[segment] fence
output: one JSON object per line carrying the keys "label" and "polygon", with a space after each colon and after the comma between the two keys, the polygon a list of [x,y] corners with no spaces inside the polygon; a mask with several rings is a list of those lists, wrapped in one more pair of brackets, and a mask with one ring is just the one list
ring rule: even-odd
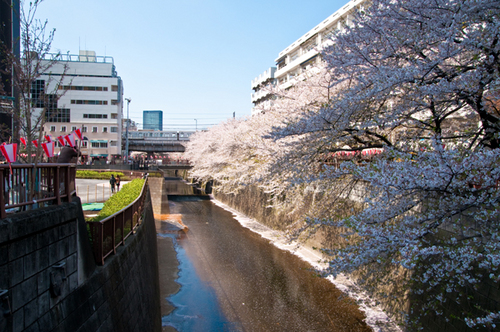
{"label": "fence", "polygon": [[148,180],[146,178],[139,197],[125,208],[114,214],[98,222],[87,222],[90,232],[94,255],[97,264],[104,265],[104,260],[112,254],[116,254],[116,250],[118,246],[123,245],[126,238],[133,234],[135,229],[140,225],[144,202],[145,197],[148,189]]}
{"label": "fence", "polygon": [[12,164],[11,168],[7,165],[0,165],[0,218],[5,218],[7,214],[40,207],[47,205],[54,204],[60,205],[64,201],[71,202],[71,197],[75,192],[75,184],[76,166],[73,164],[48,164],[42,163],[37,165],[36,170],[34,164]]}

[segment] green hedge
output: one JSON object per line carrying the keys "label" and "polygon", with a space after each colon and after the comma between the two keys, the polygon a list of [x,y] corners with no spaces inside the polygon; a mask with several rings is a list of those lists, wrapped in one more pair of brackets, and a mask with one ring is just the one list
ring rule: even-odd
{"label": "green hedge", "polygon": [[124,185],[121,190],[112,195],[104,204],[104,205],[98,216],[86,220],[94,222],[99,221],[121,210],[130,204],[139,197],[145,180],[143,179],[135,179],[130,182]]}
{"label": "green hedge", "polygon": [[164,177],[163,173],[161,172],[151,171],[153,172],[148,172],[148,177]]}
{"label": "green hedge", "polygon": [[76,178],[89,179],[105,179],[107,180],[111,178],[111,175],[115,175],[115,179],[118,175],[122,181],[128,181],[129,177],[124,175],[122,172],[101,172],[89,170],[77,170],[76,173]]}

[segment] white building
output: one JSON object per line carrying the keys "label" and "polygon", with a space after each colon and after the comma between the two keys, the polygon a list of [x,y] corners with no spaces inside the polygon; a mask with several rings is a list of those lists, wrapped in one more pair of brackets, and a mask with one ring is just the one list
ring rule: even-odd
{"label": "white building", "polygon": [[252,110],[252,115],[259,111],[261,109],[268,109],[271,105],[272,99],[272,95],[266,90],[270,85],[274,85],[276,81],[275,78],[276,67],[271,67],[256,78],[251,82],[251,87],[254,91],[251,96],[254,106],[260,105],[260,109],[258,110],[254,107]]}
{"label": "white building", "polygon": [[[59,83],[57,94],[61,97],[57,100],[57,105],[49,105],[47,119],[44,129],[45,134],[50,134],[54,140],[59,136],[67,135],[77,128],[81,128],[84,138],[82,142],[82,154],[86,160],[91,159],[111,160],[120,158],[122,154],[122,141],[123,82],[117,74],[112,57],[96,56],[94,51],[80,51],[80,55],[59,55],[56,64],[49,69],[50,73],[43,73],[37,81],[32,91],[36,93],[37,89],[46,89],[46,93],[52,93]],[[58,144],[55,152],[59,151]]]}
{"label": "white building", "polygon": [[[263,87],[268,84],[277,84],[283,89],[292,86],[297,79],[300,79],[300,75],[309,69],[321,60],[320,54],[321,50],[331,42],[329,38],[335,31],[342,30],[343,26],[350,24],[354,10],[361,7],[366,0],[351,0],[341,8],[294,42],[279,54],[275,61],[277,67],[272,67],[256,78],[252,82],[252,88],[255,92],[251,94],[254,105],[253,114],[259,111],[254,108],[258,105],[261,109],[268,107],[272,97]],[[264,102],[268,104],[260,104]]]}

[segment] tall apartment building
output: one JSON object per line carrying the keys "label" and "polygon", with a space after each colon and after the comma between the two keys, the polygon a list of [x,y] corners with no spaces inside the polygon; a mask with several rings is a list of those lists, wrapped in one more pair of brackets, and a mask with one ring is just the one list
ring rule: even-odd
{"label": "tall apartment building", "polygon": [[354,10],[361,7],[366,0],[352,0],[301,37],[281,52],[275,60],[276,66],[268,69],[262,74],[257,77],[251,82],[251,86],[254,91],[252,94],[252,103],[254,103],[252,114],[260,111],[255,106],[265,109],[269,107],[272,101],[272,97],[269,92],[263,88],[270,84],[275,84],[285,89],[291,86],[300,78],[301,74],[307,71],[321,60],[320,51],[331,42],[330,37],[336,30],[342,30],[344,25],[349,25],[352,20],[352,15]]}
{"label": "tall apartment building", "polygon": [[[19,0],[2,0],[0,3],[0,57],[2,60],[6,59],[4,51],[10,53],[19,58],[20,52],[20,24],[19,15],[20,5]],[[16,104],[16,97],[15,88],[12,83],[12,79],[11,74],[2,74],[2,72],[7,72],[12,73],[12,68],[7,68],[10,65],[0,60],[0,142],[4,141],[8,141],[12,134],[12,127],[13,125],[11,113]]]}
{"label": "tall apartment building", "polygon": [[70,133],[80,127],[84,138],[82,142],[82,154],[86,160],[106,160],[111,161],[122,157],[122,122],[123,100],[123,84],[121,79],[118,75],[112,57],[106,56],[98,56],[92,51],[80,51],[79,55],[59,55],[56,64],[49,69],[50,73],[43,73],[32,88],[32,96],[41,93],[46,89],[45,93],[52,93],[57,86],[59,98],[56,103],[48,105],[47,121],[44,127],[45,134],[50,134],[53,139]]}
{"label": "tall apartment building", "polygon": [[160,110],[147,110],[143,111],[143,130],[149,130],[162,131],[163,129],[163,112]]}

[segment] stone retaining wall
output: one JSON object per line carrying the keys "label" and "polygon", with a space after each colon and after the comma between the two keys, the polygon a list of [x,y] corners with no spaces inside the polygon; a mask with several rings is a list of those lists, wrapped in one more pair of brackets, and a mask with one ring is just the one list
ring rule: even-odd
{"label": "stone retaining wall", "polygon": [[137,331],[161,331],[161,324],[156,233],[150,197],[148,195],[142,224],[134,235],[130,236],[116,254],[108,258],[102,268],[95,265],[79,199],[75,197],[74,202],[61,205],[14,214],[0,221],[0,331]]}

